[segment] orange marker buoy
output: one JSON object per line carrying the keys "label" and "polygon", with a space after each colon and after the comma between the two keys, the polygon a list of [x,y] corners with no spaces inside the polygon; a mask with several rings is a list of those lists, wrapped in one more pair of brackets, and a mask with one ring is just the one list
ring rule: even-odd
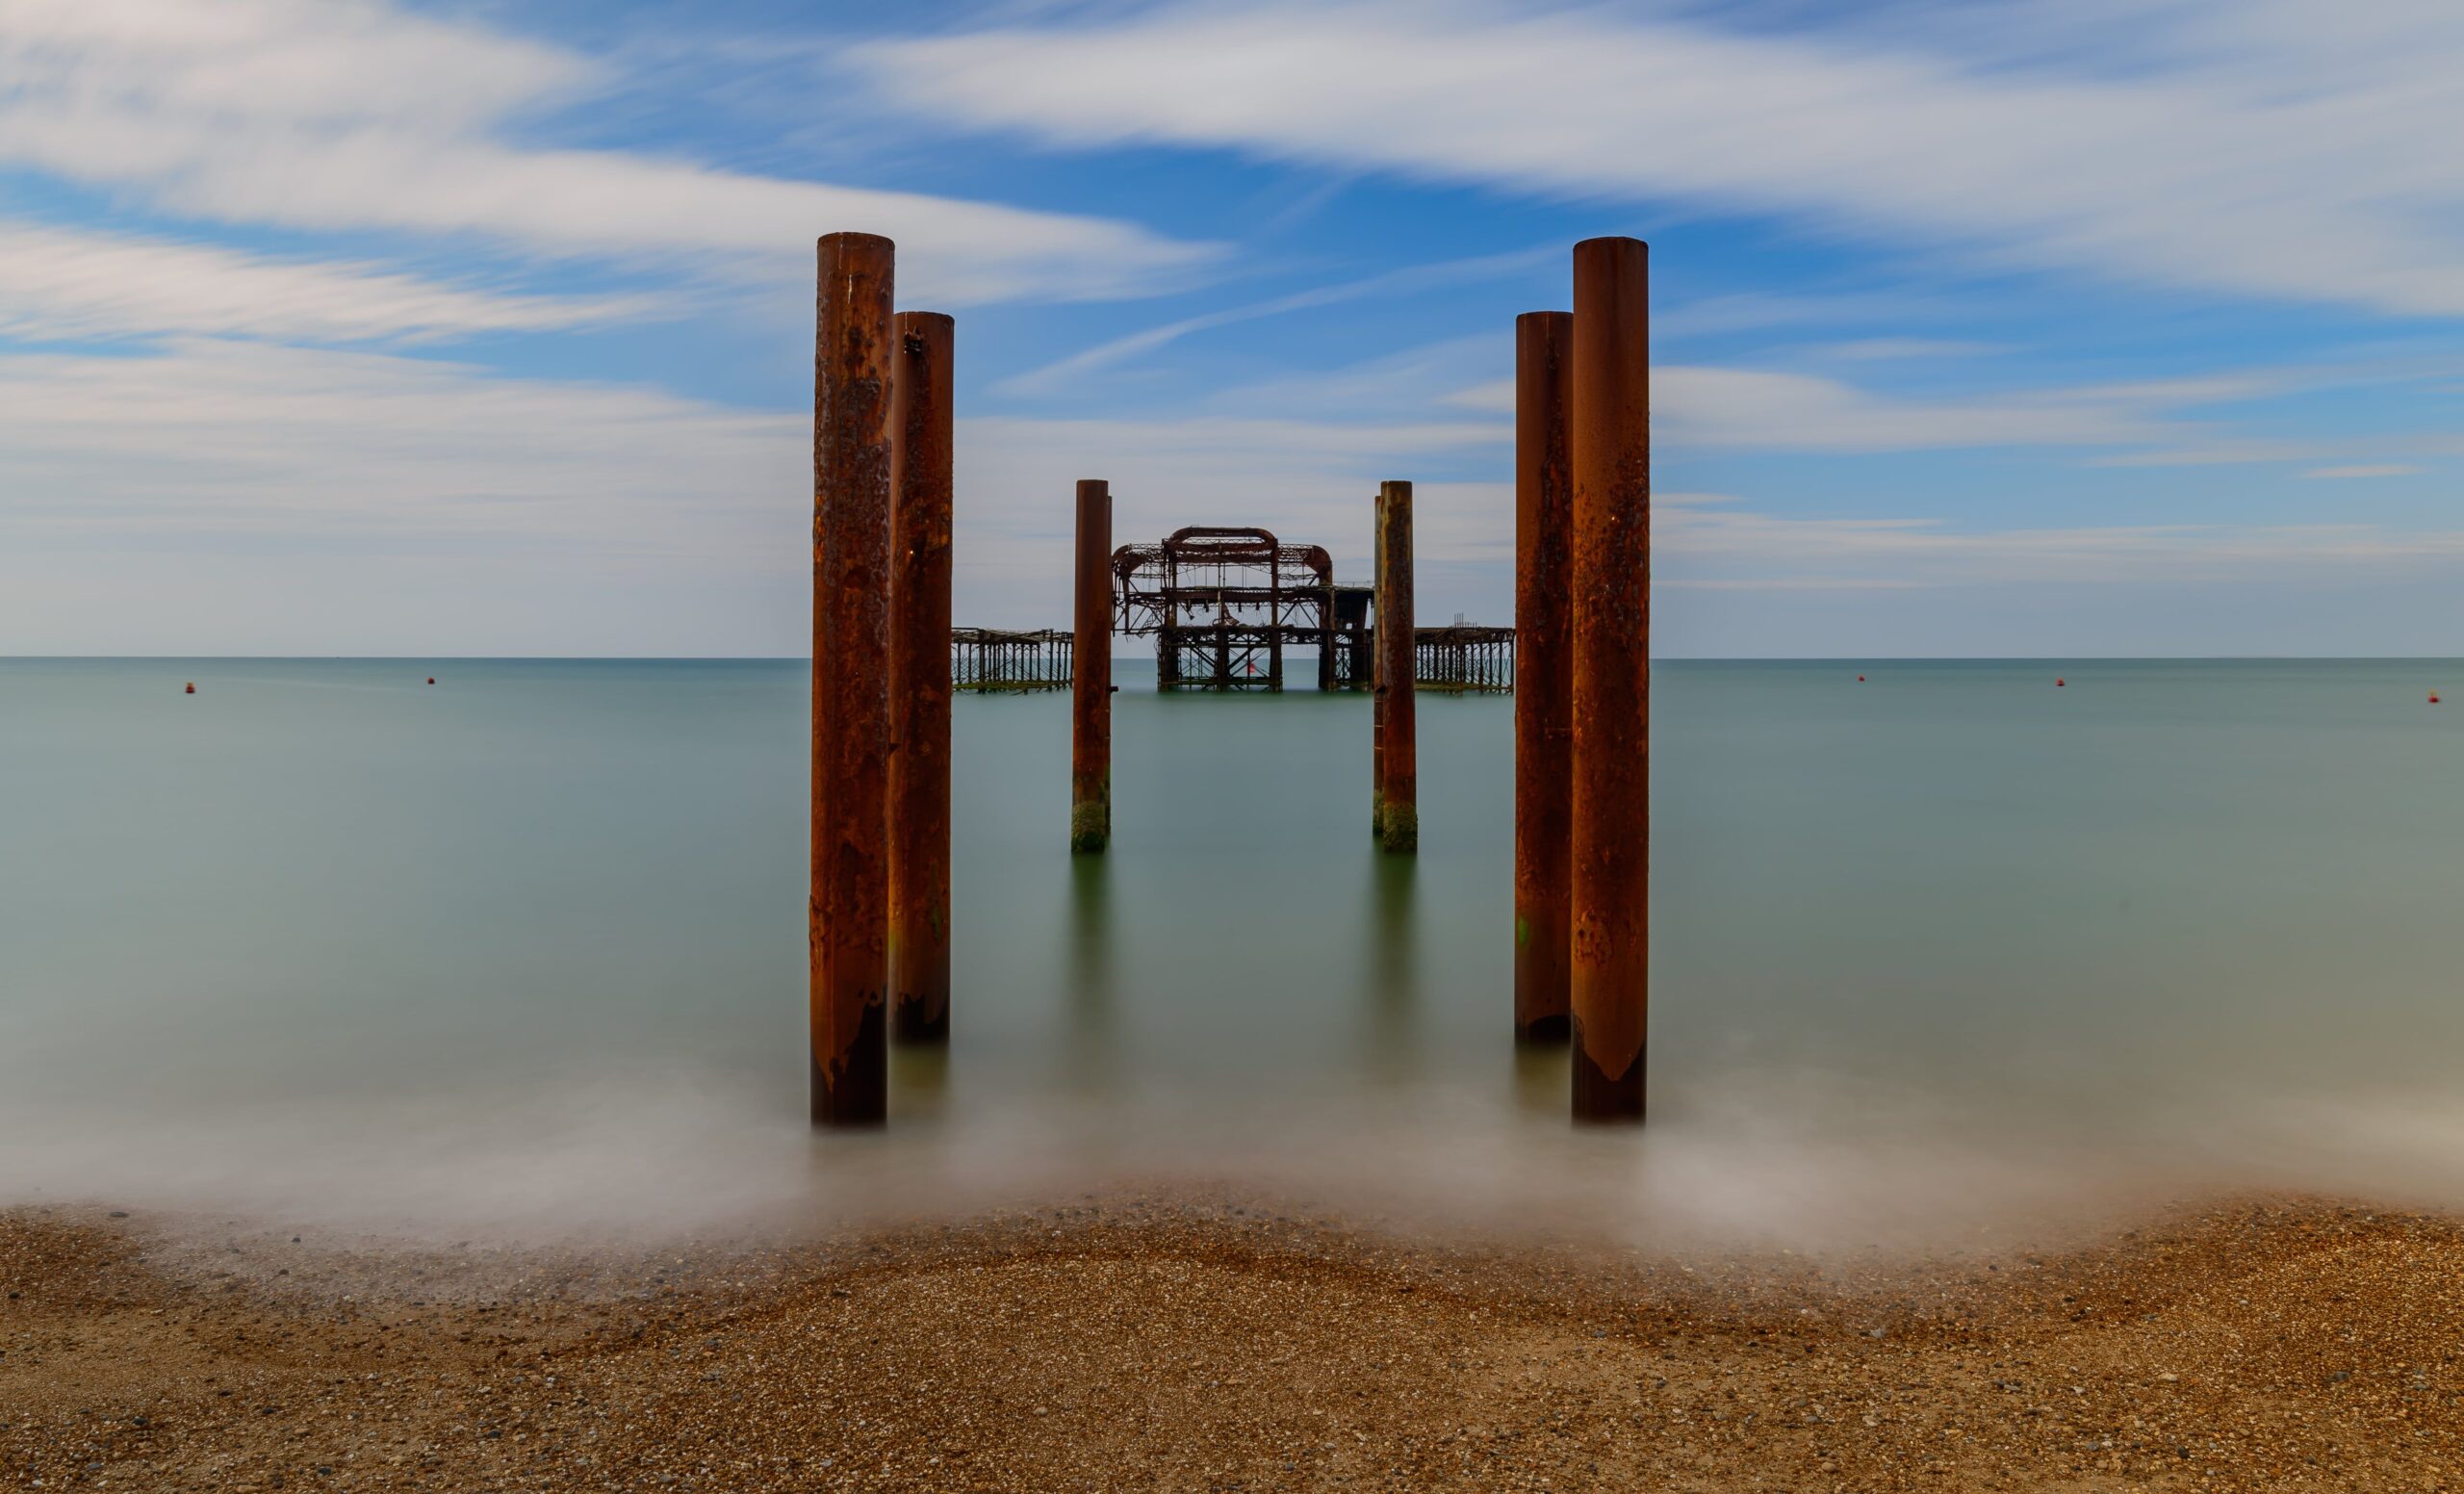
{"label": "orange marker buoy", "polygon": [[195,687],[192,682],[186,684],[184,694],[192,695],[195,693]]}

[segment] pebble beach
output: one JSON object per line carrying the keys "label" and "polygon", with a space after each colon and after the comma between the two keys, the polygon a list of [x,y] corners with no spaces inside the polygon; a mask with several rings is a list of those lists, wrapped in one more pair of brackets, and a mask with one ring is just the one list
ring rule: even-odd
{"label": "pebble beach", "polygon": [[2060,1251],[1915,1257],[1684,1256],[1374,1230],[1250,1203],[1126,1197],[785,1245],[536,1246],[339,1242],[222,1221],[60,1206],[0,1212],[0,1488],[189,1490],[1466,1489],[2436,1489],[2464,1487],[2464,1231],[2455,1221],[2308,1198],[2243,1198],[2120,1223]]}

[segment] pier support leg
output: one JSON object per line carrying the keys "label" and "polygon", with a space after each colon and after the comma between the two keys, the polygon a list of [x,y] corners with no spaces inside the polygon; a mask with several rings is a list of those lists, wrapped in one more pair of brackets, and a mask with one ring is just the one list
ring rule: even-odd
{"label": "pier support leg", "polygon": [[1417,851],[1416,737],[1416,639],[1413,605],[1412,484],[1394,480],[1381,485],[1376,503],[1375,644],[1377,651],[1377,793],[1374,818],[1383,849],[1394,852]]}
{"label": "pier support leg", "polygon": [[1573,316],[1563,312],[1534,312],[1517,318],[1515,667],[1514,1022],[1519,1042],[1564,1042],[1569,1031],[1572,743],[1571,696],[1571,602],[1572,484],[1568,445]]}
{"label": "pier support leg", "polygon": [[889,937],[893,1040],[908,1043],[942,1043],[948,1041],[950,969],[951,634],[953,485],[953,320],[936,313],[901,313],[894,321],[890,682],[894,748],[889,760],[890,849]]}
{"label": "pier support leg", "polygon": [[1648,955],[1650,482],[1647,247],[1640,240],[1604,237],[1575,246],[1571,451],[1573,481],[1573,626],[1572,960],[1573,1114],[1578,1120],[1641,1120],[1645,1107]]}
{"label": "pier support leg", "polygon": [[1384,657],[1381,646],[1383,635],[1384,528],[1373,514],[1372,606],[1362,644],[1368,652],[1368,671],[1373,709],[1373,837],[1382,842],[1384,832],[1384,806],[1387,689]]}
{"label": "pier support leg", "polygon": [[1073,684],[1071,851],[1100,853],[1109,845],[1112,589],[1111,498],[1106,480],[1079,480],[1076,490],[1076,554],[1073,625],[1076,664]]}
{"label": "pier support leg", "polygon": [[893,246],[886,238],[842,232],[819,240],[814,448],[815,479],[810,902],[811,1114],[816,1125],[878,1125],[886,1115],[888,644],[891,521],[890,495]]}

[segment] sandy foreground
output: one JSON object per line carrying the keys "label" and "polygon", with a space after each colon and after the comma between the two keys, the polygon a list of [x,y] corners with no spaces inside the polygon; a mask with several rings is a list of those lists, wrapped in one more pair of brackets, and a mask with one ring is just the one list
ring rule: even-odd
{"label": "sandy foreground", "polygon": [[783,1249],[602,1247],[594,1251],[337,1246],[218,1223],[31,1207],[0,1215],[0,1488],[150,1490],[1475,1489],[2464,1489],[2464,1227],[2449,1221],[2301,1200],[2246,1201],[2169,1215],[2060,1253],[1815,1263],[1781,1254],[1722,1264],[1373,1235],[1249,1207],[1125,1200]]}

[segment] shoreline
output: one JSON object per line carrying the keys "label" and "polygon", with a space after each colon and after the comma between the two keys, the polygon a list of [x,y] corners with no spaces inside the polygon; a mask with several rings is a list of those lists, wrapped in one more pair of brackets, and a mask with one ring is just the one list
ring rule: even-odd
{"label": "shoreline", "polygon": [[329,1248],[235,1225],[167,1224],[59,1205],[0,1210],[0,1488],[283,1489],[1364,1488],[2464,1488],[2464,1220],[2277,1196],[2155,1212],[2057,1250],[1821,1260],[1778,1253],[1719,1258],[1374,1232],[1217,1198],[1122,1198],[851,1234],[791,1247]]}

